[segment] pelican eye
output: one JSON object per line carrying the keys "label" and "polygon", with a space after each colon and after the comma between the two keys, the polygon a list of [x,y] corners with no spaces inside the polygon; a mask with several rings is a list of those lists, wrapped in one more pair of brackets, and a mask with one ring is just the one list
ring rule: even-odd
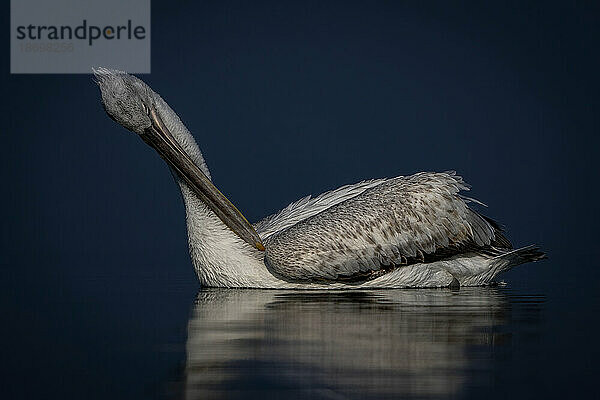
{"label": "pelican eye", "polygon": [[149,116],[150,114],[150,110],[148,106],[144,103],[142,101],[142,106],[145,113]]}

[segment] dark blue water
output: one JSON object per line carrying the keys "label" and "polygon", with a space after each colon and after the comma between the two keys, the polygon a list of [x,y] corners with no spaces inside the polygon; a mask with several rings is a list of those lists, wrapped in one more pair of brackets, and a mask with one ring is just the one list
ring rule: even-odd
{"label": "dark blue water", "polygon": [[[164,399],[247,398],[482,398],[519,398],[568,396],[573,393],[595,394],[598,298],[597,293],[583,293],[585,285],[571,281],[552,287],[518,282],[525,275],[516,271],[507,275],[512,283],[489,288],[463,288],[459,290],[398,290],[329,292],[200,289],[190,275],[164,272],[137,275],[112,269],[65,277],[51,271],[34,277],[24,268],[15,268],[2,283],[2,296],[4,328],[2,390],[8,398],[149,398]],[[551,260],[531,266],[537,273],[560,265]],[[25,280],[28,287],[15,290]]]}
{"label": "dark blue water", "polygon": [[[152,74],[141,77],[165,98],[196,137],[217,185],[253,222],[310,193],[315,194],[359,180],[429,171],[457,170],[474,189],[468,194],[490,205],[481,211],[503,223],[516,247],[536,243],[549,253],[549,260],[519,267],[502,277],[508,285],[486,289],[337,293],[201,290],[188,258],[182,202],[165,164],[138,138],[116,125],[102,110],[98,91],[89,75],[9,75],[8,62],[0,63],[1,94],[0,199],[0,397],[8,399],[51,399],[306,398],[547,398],[598,397],[600,255],[598,248],[600,94],[599,9],[596,3],[542,2],[491,3],[407,2],[195,2],[188,4],[152,0]],[[10,26],[8,3],[2,8],[4,26]],[[3,35],[2,52],[8,55],[8,35]]]}

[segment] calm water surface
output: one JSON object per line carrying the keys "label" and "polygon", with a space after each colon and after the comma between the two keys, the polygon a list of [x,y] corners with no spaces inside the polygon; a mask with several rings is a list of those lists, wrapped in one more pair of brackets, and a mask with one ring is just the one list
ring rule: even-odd
{"label": "calm water surface", "polygon": [[390,290],[334,292],[212,289],[198,289],[197,282],[188,272],[170,272],[167,266],[158,265],[154,271],[132,273],[118,265],[111,267],[100,259],[91,261],[86,270],[68,275],[57,273],[58,266],[35,276],[26,268],[11,268],[2,283],[4,331],[1,393],[8,399],[156,399],[281,398],[356,399],[405,398],[409,399],[444,398],[456,399],[553,398],[578,394],[590,399],[598,395],[596,384],[598,292],[590,284],[580,285],[575,281],[552,285],[547,282],[527,283],[528,273],[534,278],[550,263],[533,265],[507,286],[453,290]]}

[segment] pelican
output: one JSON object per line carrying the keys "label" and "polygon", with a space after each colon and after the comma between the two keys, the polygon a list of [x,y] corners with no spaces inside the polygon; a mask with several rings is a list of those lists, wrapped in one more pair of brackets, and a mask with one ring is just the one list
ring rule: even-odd
{"label": "pelican", "polygon": [[514,250],[497,223],[468,207],[475,200],[461,194],[469,188],[461,177],[452,172],[423,172],[408,176],[370,180],[344,186],[314,197],[306,197],[252,225],[242,214],[212,183],[210,172],[196,141],[176,114],[161,97],[140,79],[121,71],[99,68],[94,71],[101,94],[103,106],[108,116],[127,129],[137,134],[167,162],[181,191],[185,206],[190,256],[201,285],[211,287],[313,289],[342,289],[479,286],[492,284],[498,275],[522,263],[540,260],[546,256],[538,247],[532,245]]}

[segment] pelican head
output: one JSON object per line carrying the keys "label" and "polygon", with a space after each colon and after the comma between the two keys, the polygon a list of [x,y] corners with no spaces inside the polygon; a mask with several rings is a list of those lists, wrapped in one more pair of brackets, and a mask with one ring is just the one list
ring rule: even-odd
{"label": "pelican head", "polygon": [[141,80],[124,72],[99,68],[94,71],[101,92],[102,102],[105,110],[110,117],[124,127],[137,134],[149,145],[154,148],[173,170],[178,178],[186,184],[221,220],[229,228],[242,239],[258,250],[265,250],[261,240],[252,226],[230,201],[212,184],[209,173],[201,153],[192,137],[177,116],[160,96]]}
{"label": "pelican head", "polygon": [[109,70],[104,68],[99,68],[94,70],[97,82],[100,88],[103,106],[106,112],[111,118],[124,127],[131,131],[141,135],[152,126],[152,122],[148,112],[154,105],[154,92],[142,81],[138,78],[120,71]]}

